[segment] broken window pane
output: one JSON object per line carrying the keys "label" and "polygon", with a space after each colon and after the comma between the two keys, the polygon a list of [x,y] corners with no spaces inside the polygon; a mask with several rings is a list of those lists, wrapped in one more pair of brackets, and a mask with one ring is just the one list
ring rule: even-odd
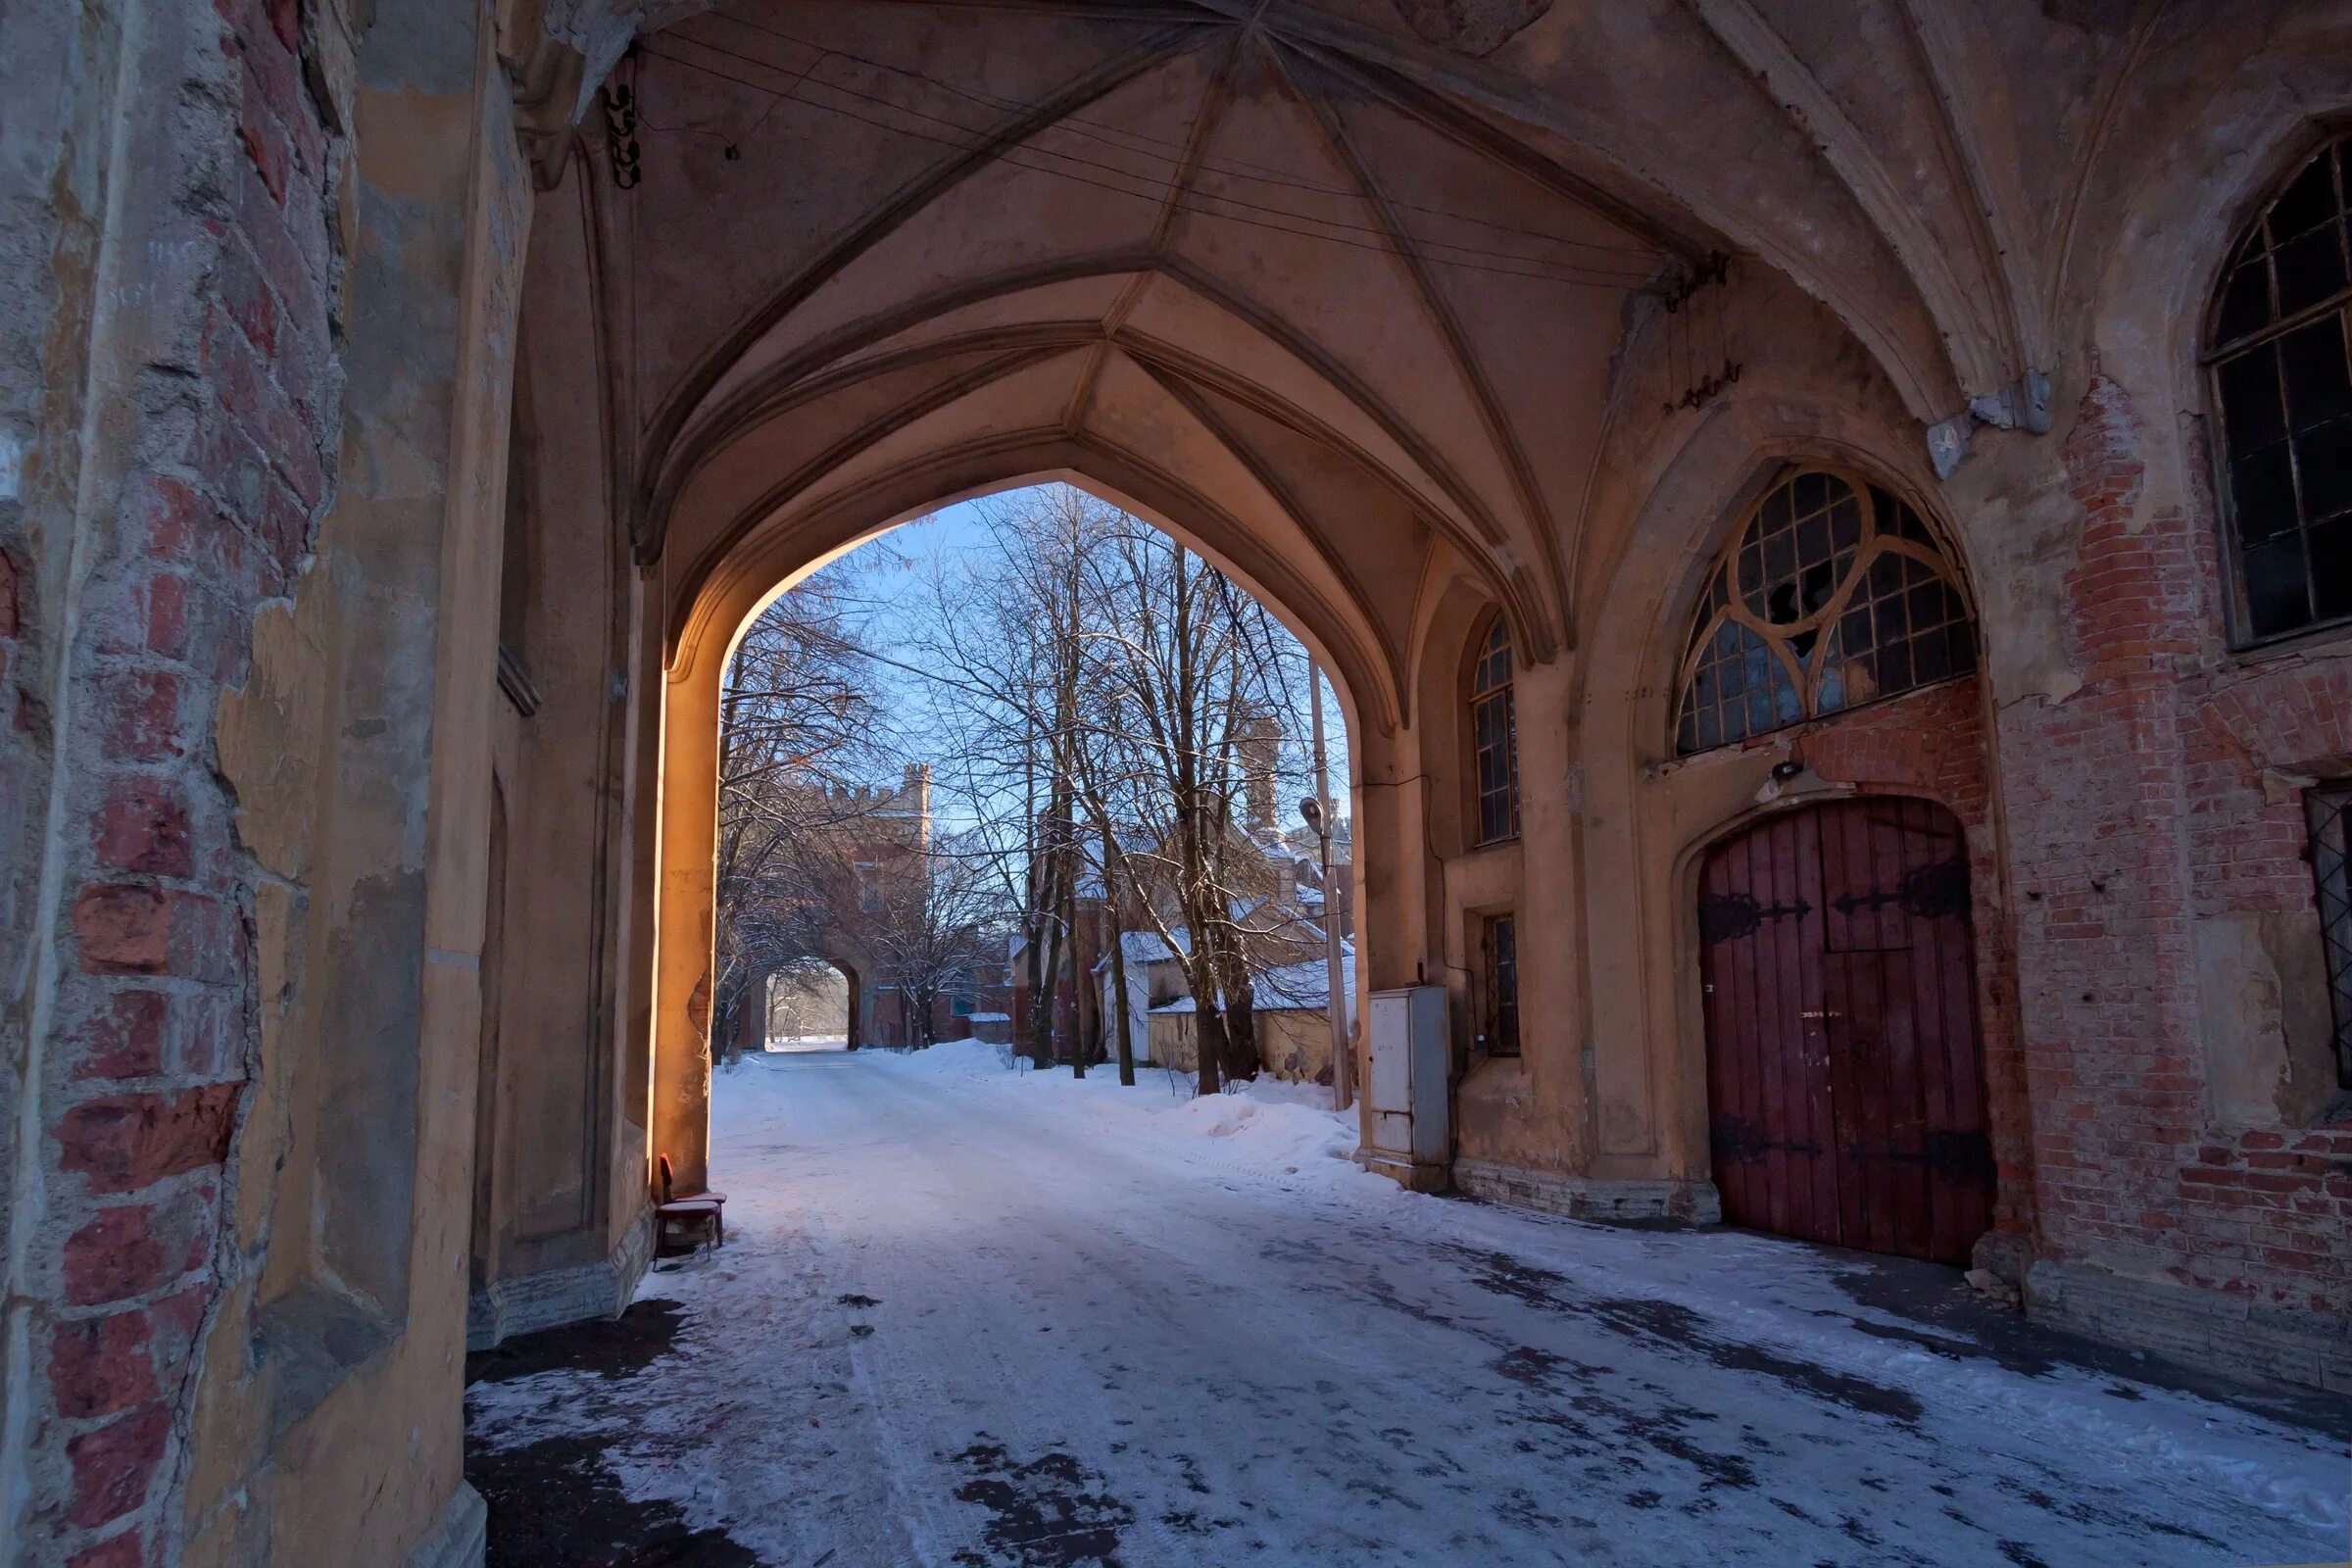
{"label": "broken window pane", "polygon": [[2218,372],[2224,416],[2230,442],[2234,450],[2249,451],[2276,444],[2285,438],[2286,428],[2275,345],[2266,344],[2223,364]]}
{"label": "broken window pane", "polygon": [[2308,600],[2304,555],[2300,533],[2290,532],[2283,538],[2244,550],[2241,560],[2249,619],[2256,637],[2275,636],[2309,624],[2312,618]]}
{"label": "broken window pane", "polygon": [[2267,257],[2257,250],[2251,260],[2231,272],[2223,297],[2217,323],[2217,339],[2222,343],[2233,342],[2268,325],[2273,318]]}
{"label": "broken window pane", "polygon": [[2303,516],[2316,521],[2352,510],[2352,420],[2340,420],[2301,434],[2295,444],[2298,486]]}
{"label": "broken window pane", "polygon": [[2273,255],[2280,315],[2290,315],[2319,303],[2346,286],[2346,270],[2340,230],[2332,226],[2284,242]]}

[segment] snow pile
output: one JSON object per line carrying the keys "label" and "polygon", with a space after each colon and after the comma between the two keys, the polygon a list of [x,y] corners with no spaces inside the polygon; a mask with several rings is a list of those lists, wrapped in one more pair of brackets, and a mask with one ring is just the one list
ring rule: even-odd
{"label": "snow pile", "polygon": [[846,1036],[809,1036],[802,1038],[771,1037],[765,1040],[763,1047],[765,1054],[780,1054],[842,1051],[847,1050]]}
{"label": "snow pile", "polygon": [[1154,1113],[1154,1119],[1189,1136],[1231,1140],[1231,1148],[1254,1155],[1253,1162],[1268,1166],[1293,1164],[1321,1157],[1348,1158],[1356,1145],[1355,1117],[1329,1109],[1330,1091],[1315,1085],[1262,1078],[1229,1094],[1195,1098]]}

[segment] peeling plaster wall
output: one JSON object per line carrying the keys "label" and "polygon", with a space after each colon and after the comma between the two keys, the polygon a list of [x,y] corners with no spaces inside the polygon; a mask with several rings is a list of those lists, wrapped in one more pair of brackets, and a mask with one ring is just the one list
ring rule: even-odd
{"label": "peeling plaster wall", "polygon": [[507,381],[527,192],[507,89],[474,8],[448,0],[374,5],[358,36],[338,4],[14,8],[4,21],[12,94],[35,113],[8,120],[0,329],[14,333],[0,394],[27,459],[0,506],[0,656],[7,660],[5,904],[12,1072],[4,1561],[100,1563],[403,1562],[414,1544],[462,1553],[480,1506],[459,1483],[458,1385],[466,1214],[440,1197],[470,1166],[471,1030]]}
{"label": "peeling plaster wall", "polygon": [[250,680],[253,641],[273,635],[332,490],[341,381],[336,350],[341,253],[335,226],[348,101],[339,10],[255,5],[15,7],[0,22],[12,110],[0,141],[7,263],[0,276],[0,634],[8,718],[0,732],[0,906],[10,1084],[6,1412],[0,1431],[0,1561],[172,1561],[182,1538],[178,1499],[198,1453],[186,1441],[218,1324],[252,1261],[231,1235],[248,1201],[228,1154],[254,1113],[264,988],[279,977],[255,941],[276,902],[267,849],[242,833],[212,720],[220,693]]}
{"label": "peeling plaster wall", "polygon": [[459,1484],[458,1392],[467,1211],[445,1200],[453,1176],[470,1170],[493,667],[508,400],[529,192],[490,37],[466,5],[379,5],[353,62],[350,114],[357,155],[342,212],[348,278],[341,488],[289,606],[262,624],[253,678],[221,706],[221,767],[240,792],[239,829],[271,874],[254,935],[265,994],[258,1099],[232,1161],[241,1197],[233,1242],[243,1264],[211,1328],[191,1438],[202,1462],[185,1487],[186,1562],[307,1561],[394,1564],[429,1533],[463,1531],[472,1500]]}

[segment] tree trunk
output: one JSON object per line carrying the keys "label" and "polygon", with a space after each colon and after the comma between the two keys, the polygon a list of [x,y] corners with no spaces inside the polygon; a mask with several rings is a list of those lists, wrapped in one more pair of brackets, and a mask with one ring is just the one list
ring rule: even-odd
{"label": "tree trunk", "polygon": [[1227,1080],[1254,1079],[1263,1061],[1256,1043],[1252,985],[1240,934],[1230,926],[1219,924],[1211,946],[1212,966],[1222,1001],[1227,1053],[1222,1063]]}
{"label": "tree trunk", "polygon": [[1057,1000],[1062,956],[1063,930],[1058,919],[1058,853],[1050,855],[1048,878],[1047,926],[1041,984],[1031,1021],[1034,1067],[1044,1071],[1053,1065],[1056,1023],[1054,1012]]}
{"label": "tree trunk", "polygon": [[1236,962],[1223,989],[1224,1010],[1224,1035],[1226,1043],[1225,1075],[1228,1080],[1252,1080],[1262,1068],[1262,1055],[1256,1041],[1252,988],[1246,968]]}
{"label": "tree trunk", "polygon": [[1111,990],[1115,999],[1116,1059],[1121,1086],[1132,1087],[1136,1082],[1130,1000],[1127,988],[1123,940],[1116,882],[1113,872],[1116,852],[1113,836],[1106,826],[1102,834],[1103,843],[1105,906],[1108,914]]}
{"label": "tree trunk", "polygon": [[1090,1048],[1082,1029],[1086,982],[1078,967],[1078,954],[1076,915],[1076,847],[1075,822],[1073,818],[1071,836],[1072,874],[1063,881],[1063,929],[1068,933],[1072,969],[1072,1024],[1070,1046],[1071,1066],[1074,1078],[1084,1080]]}
{"label": "tree trunk", "polygon": [[1224,1025],[1217,1006],[1217,989],[1210,964],[1199,955],[1202,944],[1196,936],[1194,960],[1187,964],[1188,981],[1195,1000],[1195,1024],[1197,1070],[1196,1096],[1209,1096],[1222,1092],[1223,1064],[1228,1051]]}

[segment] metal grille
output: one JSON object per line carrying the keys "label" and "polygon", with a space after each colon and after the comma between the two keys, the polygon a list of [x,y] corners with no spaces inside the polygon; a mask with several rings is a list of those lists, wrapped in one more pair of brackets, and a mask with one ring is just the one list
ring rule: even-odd
{"label": "metal grille", "polygon": [[1473,675],[1471,709],[1478,800],[1479,844],[1514,837],[1519,831],[1518,787],[1516,768],[1515,707],[1511,685],[1511,647],[1506,623],[1498,614],[1492,625]]}
{"label": "metal grille", "polygon": [[1487,967],[1490,992],[1488,1009],[1490,1034],[1485,1044],[1491,1054],[1501,1056],[1520,1055],[1519,1011],[1516,977],[1515,919],[1511,916],[1498,916],[1486,921]]}
{"label": "metal grille", "polygon": [[2306,808],[2334,1030],[2334,1044],[2339,1087],[2352,1088],[2352,867],[2348,867],[2347,841],[2352,838],[2352,781],[2337,781],[2308,792]]}
{"label": "metal grille", "polygon": [[2214,308],[2212,368],[2223,431],[2223,471],[2241,637],[2258,641],[2352,618],[2352,354],[2347,351],[2347,307],[2352,305],[2352,256],[2348,256],[2344,182],[2347,142],[2339,141],[2317,154],[2285,183],[2241,239]]}

